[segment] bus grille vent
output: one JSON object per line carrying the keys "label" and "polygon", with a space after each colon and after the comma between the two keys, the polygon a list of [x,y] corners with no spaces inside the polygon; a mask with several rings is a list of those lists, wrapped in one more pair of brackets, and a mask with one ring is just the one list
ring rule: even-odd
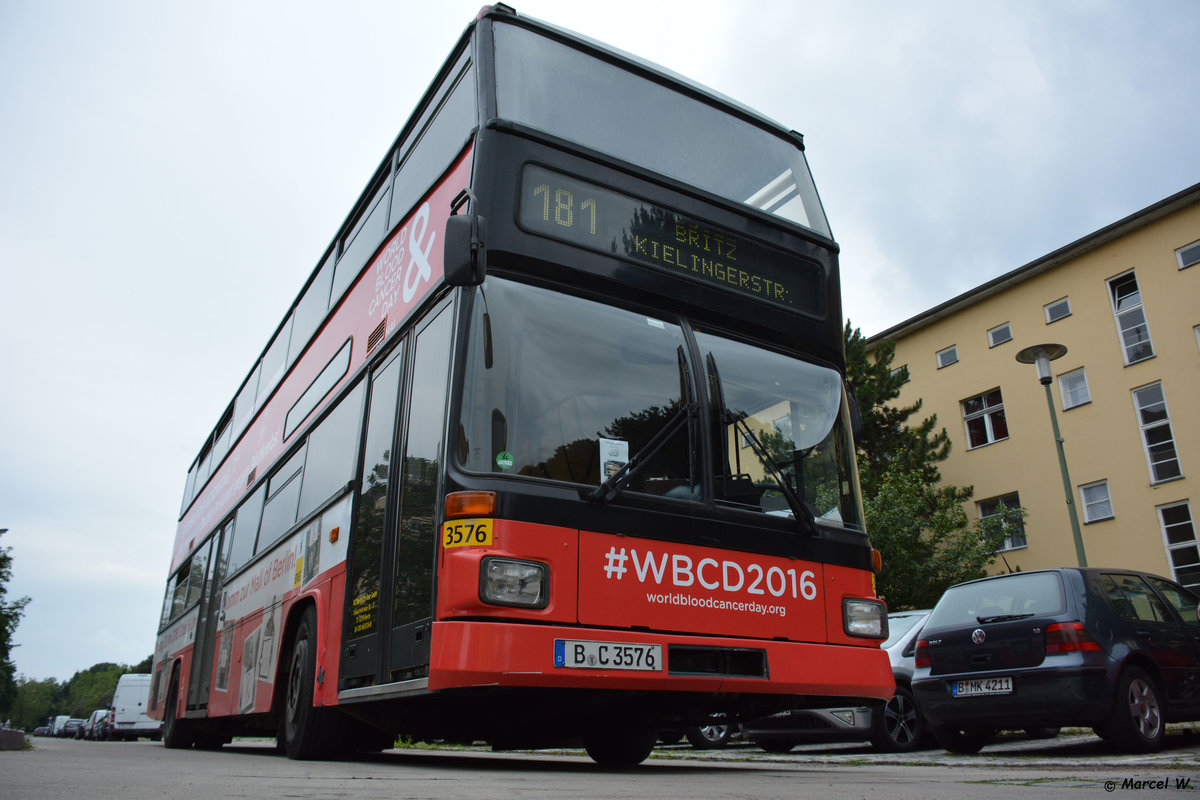
{"label": "bus grille vent", "polygon": [[257,469],[256,467],[252,468],[247,477],[246,486],[249,487],[255,482]]}
{"label": "bus grille vent", "polygon": [[766,651],[760,649],[738,648],[704,647],[687,645],[670,645],[668,655],[669,673],[675,675],[717,675],[752,678],[769,678],[769,672]]}
{"label": "bus grille vent", "polygon": [[387,322],[386,316],[369,336],[367,343],[367,350],[368,354],[374,350],[385,337]]}

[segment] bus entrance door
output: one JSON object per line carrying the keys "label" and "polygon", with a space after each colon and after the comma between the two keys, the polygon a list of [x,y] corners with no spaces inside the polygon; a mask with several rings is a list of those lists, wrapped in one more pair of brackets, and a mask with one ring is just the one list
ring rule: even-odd
{"label": "bus entrance door", "polygon": [[221,535],[213,538],[209,546],[212,556],[206,559],[205,576],[201,601],[198,613],[193,660],[188,688],[187,707],[192,708],[207,707],[213,667],[213,654],[216,632],[220,629],[223,613],[222,602],[218,595],[224,582],[223,559],[215,556],[221,553],[224,540],[232,533],[233,523],[231,519],[223,529]]}
{"label": "bus entrance door", "polygon": [[372,376],[358,522],[349,552],[347,613],[343,643],[339,688],[344,690],[426,676],[429,660],[436,556],[441,442],[449,371],[453,310],[445,305],[417,327],[409,359],[403,345]]}
{"label": "bus entrance door", "polygon": [[404,453],[399,502],[399,518],[395,533],[394,584],[390,593],[392,601],[391,626],[386,658],[386,679],[393,681],[424,677],[428,674],[431,626],[434,597],[434,572],[438,543],[440,459],[450,361],[453,312],[450,307],[442,307],[417,332],[407,395]]}

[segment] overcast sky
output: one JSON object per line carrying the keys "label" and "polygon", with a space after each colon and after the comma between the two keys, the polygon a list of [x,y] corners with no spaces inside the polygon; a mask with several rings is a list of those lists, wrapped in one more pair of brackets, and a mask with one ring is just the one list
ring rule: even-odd
{"label": "overcast sky", "polygon": [[[15,561],[8,599],[32,597],[16,635],[15,663],[21,675],[63,680],[99,661],[137,663],[152,652],[186,470],[442,61],[481,5],[480,0],[341,2],[0,0],[0,524]],[[912,2],[835,0],[571,3],[514,1],[516,10],[592,36],[706,84],[805,134],[809,161],[841,251],[845,314],[869,336],[1200,181],[1200,3],[1195,0]]]}

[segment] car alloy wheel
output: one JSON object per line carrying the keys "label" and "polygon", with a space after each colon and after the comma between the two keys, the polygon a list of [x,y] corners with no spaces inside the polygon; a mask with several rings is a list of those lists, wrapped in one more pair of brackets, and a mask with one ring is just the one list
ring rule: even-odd
{"label": "car alloy wheel", "polygon": [[906,687],[898,686],[895,693],[884,706],[874,711],[871,738],[872,744],[878,749],[890,752],[906,751],[916,748],[923,733],[923,724],[913,694]]}

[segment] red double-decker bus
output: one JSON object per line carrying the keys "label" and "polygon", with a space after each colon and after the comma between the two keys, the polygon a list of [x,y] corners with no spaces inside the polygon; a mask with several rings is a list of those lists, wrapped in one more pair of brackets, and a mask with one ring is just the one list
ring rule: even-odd
{"label": "red double-decker bus", "polygon": [[696,724],[716,713],[743,720],[791,707],[873,703],[891,696],[893,675],[878,642],[886,636],[886,613],[873,591],[874,554],[864,529],[844,371],[837,249],[812,182],[800,135],[661,69],[496,4],[470,24],[210,435],[188,473],[153,665],[152,707],[169,747],[218,747],[239,733],[276,736],[294,759],[391,746],[395,738],[488,742],[498,749],[580,743],[600,763],[638,763],[650,753],[658,730]]}

